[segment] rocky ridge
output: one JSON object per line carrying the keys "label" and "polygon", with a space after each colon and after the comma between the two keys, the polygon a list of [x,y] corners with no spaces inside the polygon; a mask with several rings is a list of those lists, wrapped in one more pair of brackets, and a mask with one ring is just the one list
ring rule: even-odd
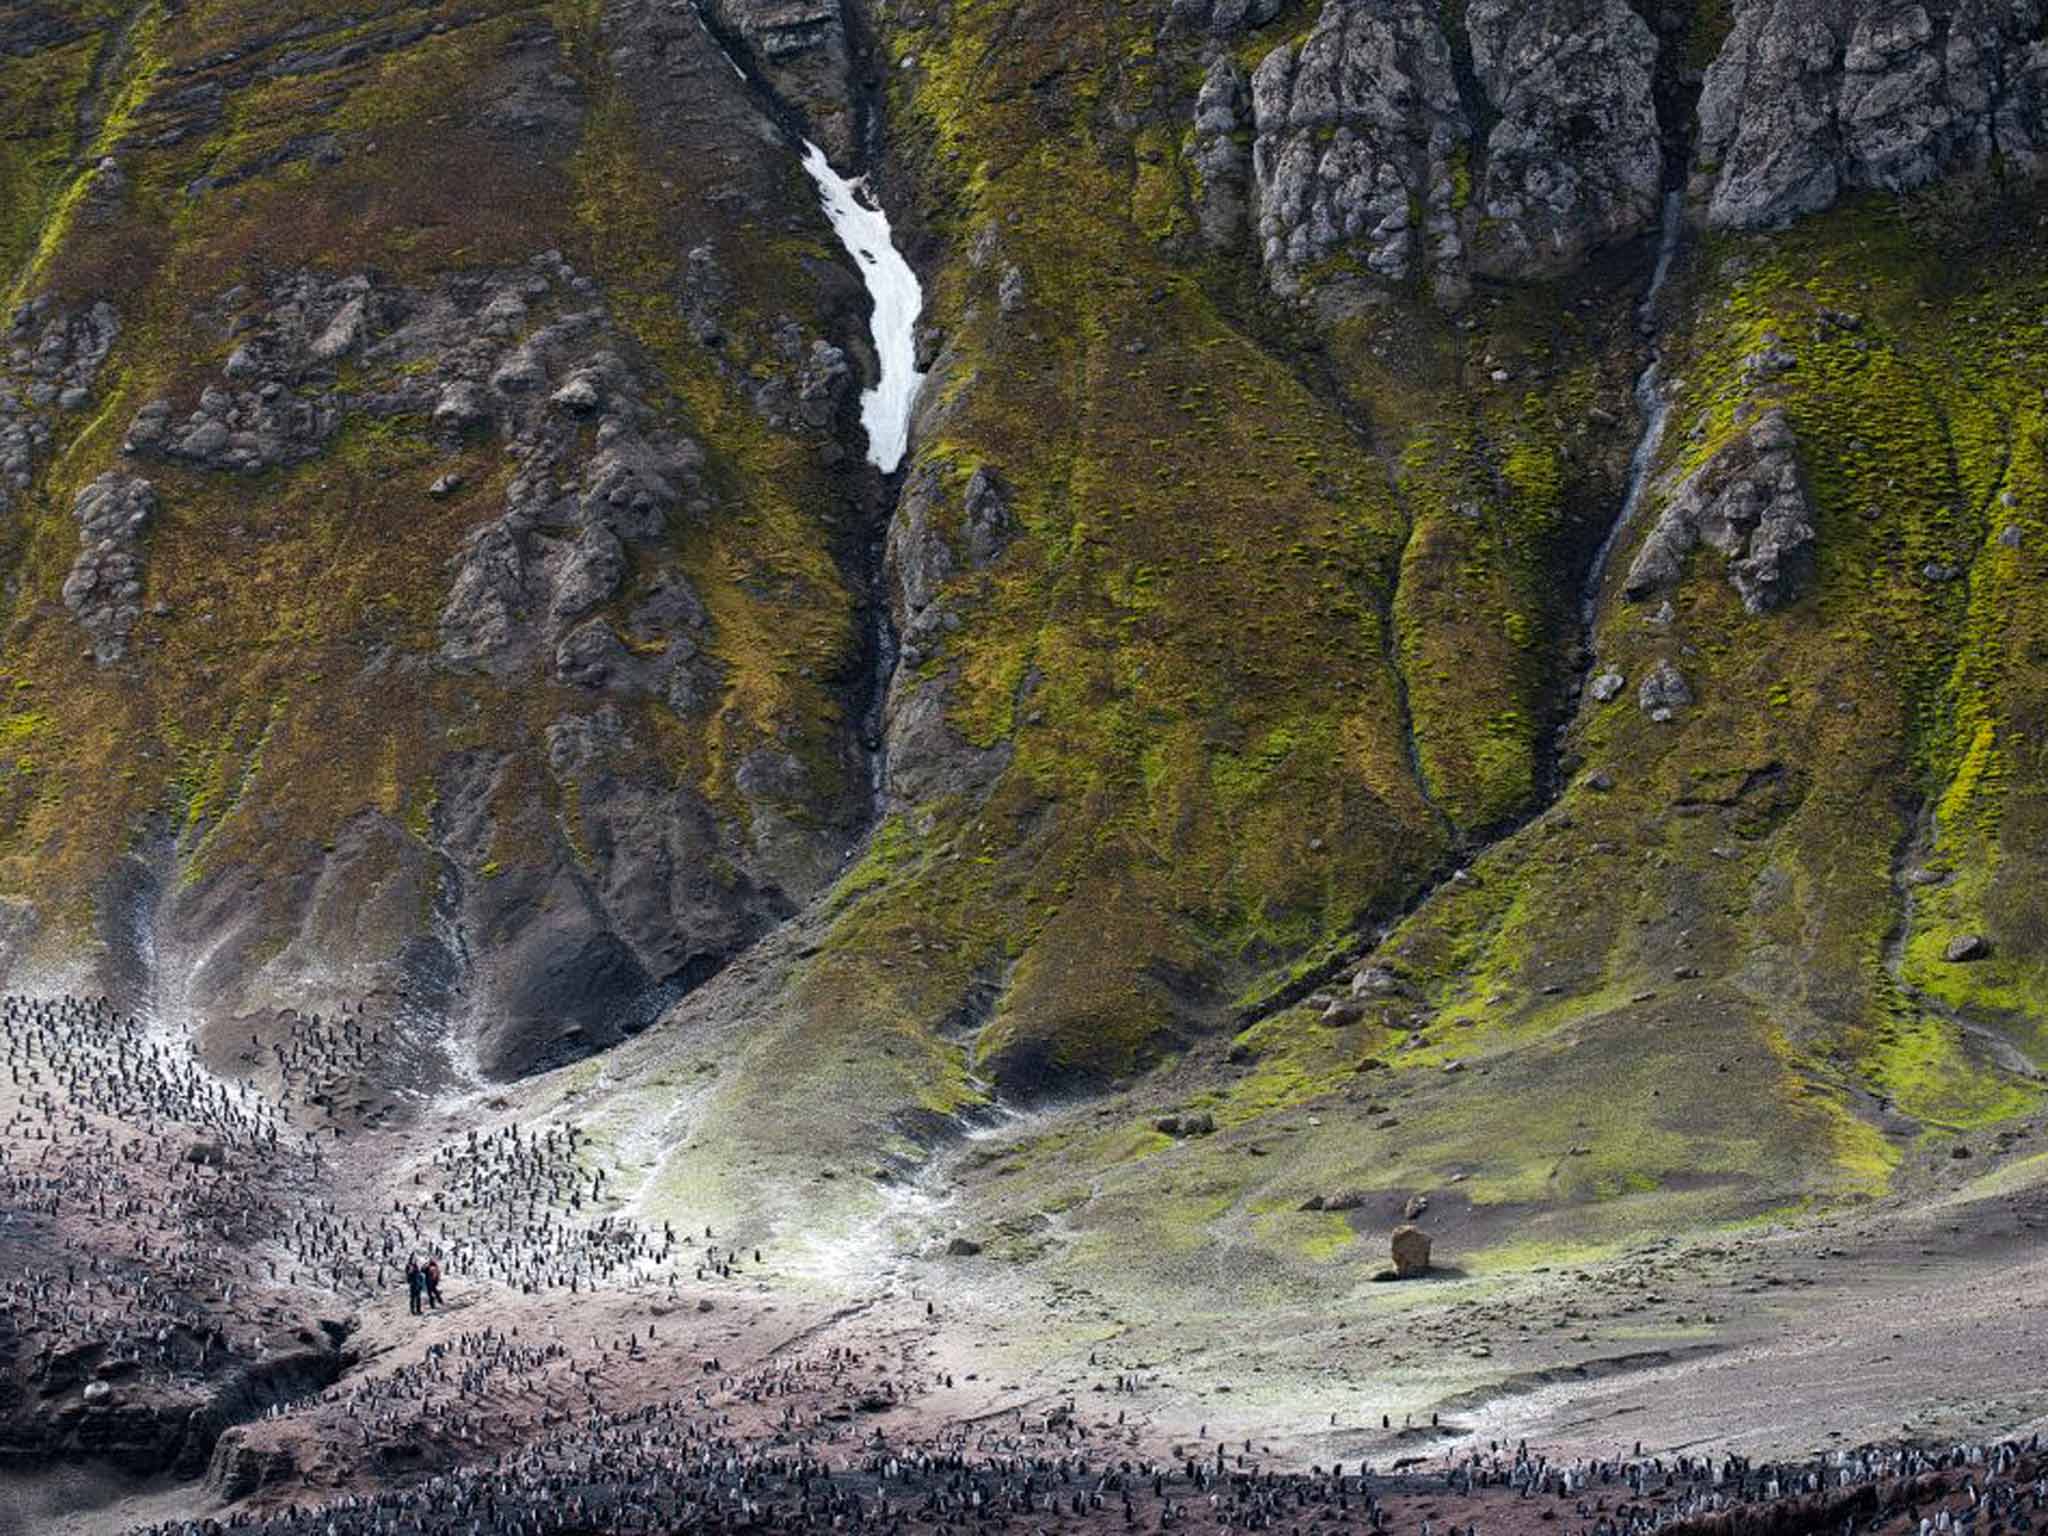
{"label": "rocky ridge", "polygon": [[1748,229],[1777,226],[1828,207],[1858,188],[1900,191],[1926,185],[1950,170],[1997,164],[2023,176],[2035,171],[2048,144],[2048,44],[2040,8],[2034,3],[1866,6],[1833,0],[1740,0],[1730,34],[1706,72],[1700,103],[1697,183],[1715,227]]}
{"label": "rocky ridge", "polygon": [[1814,566],[1815,516],[1798,468],[1796,435],[1782,410],[1770,410],[1667,494],[1661,514],[1640,546],[1625,580],[1624,592],[1633,601],[1673,588],[1683,575],[1685,557],[1697,545],[1705,543],[1728,559],[1728,577],[1751,614],[1761,614],[1794,600],[1810,587]]}
{"label": "rocky ridge", "polygon": [[[1623,0],[1471,5],[1454,34],[1432,8],[1348,1],[1321,6],[1306,36],[1268,51],[1248,78],[1230,53],[1214,53],[1193,115],[1208,240],[1221,245],[1241,237],[1246,198],[1268,282],[1283,295],[1334,280],[1354,261],[1361,277],[1398,285],[1421,279],[1445,303],[1463,302],[1474,279],[1570,273],[1593,252],[1654,230],[1664,189],[1690,177],[1690,196],[1712,228],[1776,228],[1859,189],[1911,190],[1954,170],[1998,165],[2026,176],[2043,154],[2048,47],[2036,9],[1965,5],[1937,18],[1921,5],[1864,8],[1831,0],[1743,0],[1705,70],[1675,60],[1687,37],[1658,34]],[[1698,97],[1697,117],[1675,150],[1657,104],[1669,70]],[[1185,7],[1175,16],[1226,36],[1272,20],[1264,11]],[[1249,179],[1240,144],[1253,143]]]}

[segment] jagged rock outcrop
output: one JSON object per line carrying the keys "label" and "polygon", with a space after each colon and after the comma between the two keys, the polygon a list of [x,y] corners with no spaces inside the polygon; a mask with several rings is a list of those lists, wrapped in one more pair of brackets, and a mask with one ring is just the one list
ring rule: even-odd
{"label": "jagged rock outcrop", "polygon": [[50,295],[42,295],[23,304],[15,311],[10,324],[9,370],[21,379],[26,400],[32,406],[56,405],[67,411],[86,405],[92,385],[120,334],[119,314],[103,299],[80,311],[62,311]]}
{"label": "jagged rock outcrop", "polygon": [[1253,77],[1254,164],[1259,206],[1258,235],[1269,282],[1280,294],[1299,294],[1312,268],[1351,253],[1372,276],[1397,284],[1428,272],[1455,283],[1460,256],[1453,156],[1472,134],[1457,87],[1452,53],[1434,7],[1411,1],[1331,0],[1305,42],[1285,44],[1266,56]]}
{"label": "jagged rock outcrop", "polygon": [[1235,249],[1245,237],[1250,203],[1252,156],[1240,138],[1251,109],[1247,78],[1235,60],[1226,54],[1218,54],[1208,66],[1196,106],[1193,162],[1201,180],[1200,220],[1204,239],[1213,249]]}
{"label": "jagged rock outcrop", "polygon": [[[1229,57],[1212,58],[1195,110],[1194,164],[1201,177],[1203,235],[1214,246],[1235,242],[1243,177],[1237,140],[1252,130],[1256,227],[1268,278],[1277,293],[1300,294],[1349,256],[1373,279],[1397,285],[1426,274],[1440,298],[1460,298],[1471,274],[1503,278],[1570,271],[1594,250],[1653,230],[1666,183],[1664,134],[1657,112],[1661,50],[1670,48],[1624,0],[1475,0],[1462,18],[1473,90],[1460,94],[1453,41],[1436,9],[1407,1],[1329,0],[1305,41],[1276,48],[1254,73],[1248,112]],[[1828,207],[1848,189],[1921,187],[1953,167],[1991,164],[2031,173],[2048,153],[2048,43],[2038,0],[2008,6],[1965,0],[1950,13],[1854,0],[1744,0],[1699,99],[1692,192],[1715,227],[1764,228]],[[1196,2],[1173,13],[1196,29],[1225,18]]]}
{"label": "jagged rock outcrop", "polygon": [[96,662],[103,666],[124,658],[129,638],[141,614],[140,601],[144,587],[143,534],[158,505],[155,490],[149,481],[109,472],[79,491],[72,514],[80,529],[81,550],[62,587],[63,602],[89,635]]}
{"label": "jagged rock outcrop", "polygon": [[1641,711],[1653,720],[1661,723],[1671,720],[1678,712],[1691,706],[1696,701],[1690,685],[1674,663],[1667,658],[1659,660],[1644,679],[1638,690],[1638,704]]}
{"label": "jagged rock outcrop", "polygon": [[11,493],[29,488],[37,462],[51,445],[53,414],[80,412],[90,401],[96,380],[120,334],[119,315],[104,300],[74,311],[64,309],[46,293],[18,305],[8,321],[5,353],[0,355],[0,514],[11,506]]}
{"label": "jagged rock outcrop", "polygon": [[1569,270],[1597,247],[1638,236],[1656,225],[1661,198],[1664,159],[1653,95],[1659,41],[1625,0],[1475,0],[1465,12],[1474,68],[1496,120],[1485,145],[1483,174],[1475,191],[1480,217],[1472,243],[1475,270],[1497,277]]}
{"label": "jagged rock outcrop", "polygon": [[226,1430],[215,1443],[207,1468],[206,1487],[225,1504],[239,1501],[267,1486],[286,1481],[300,1470],[291,1448],[251,1445],[245,1430],[238,1426]]}
{"label": "jagged rock outcrop", "polygon": [[[475,523],[450,566],[431,661],[440,672],[566,692],[547,728],[542,772],[575,815],[560,826],[524,792],[535,766],[503,751],[456,751],[441,762],[427,842],[457,872],[449,920],[483,939],[469,954],[403,962],[437,975],[462,966],[490,1024],[475,1045],[486,1070],[513,1075],[615,1042],[831,879],[850,833],[831,811],[848,789],[790,751],[754,750],[733,772],[745,824],[663,769],[643,715],[650,704],[682,720],[701,718],[722,687],[710,611],[674,557],[678,539],[710,509],[700,446],[661,422],[593,283],[552,251],[522,265],[457,275],[425,288],[300,272],[221,295],[202,318],[233,346],[188,413],[164,398],[143,406],[125,434],[126,455],[225,475],[292,466],[320,458],[350,429],[430,433],[443,453],[502,452],[513,464],[497,515]],[[336,970],[335,955],[400,954],[406,900],[419,907],[436,880],[398,829],[373,816],[354,823],[328,847],[278,965]],[[121,658],[141,612],[141,531],[156,503],[148,481],[115,474],[87,489],[77,512],[87,543],[64,593],[104,664]],[[770,425],[824,436],[854,380],[844,352],[789,321],[773,332],[769,365],[746,369],[751,404]],[[161,917],[166,937],[214,935],[191,985],[202,1000],[235,993],[255,931],[251,893],[234,877],[179,890]],[[463,496],[464,477],[449,473],[410,489],[422,502]],[[500,837],[536,851],[510,869],[498,867]]]}
{"label": "jagged rock outcrop", "polygon": [[1828,207],[1846,191],[1865,188],[1900,190],[1925,185],[1952,167],[1985,165],[1995,157],[2011,168],[2031,172],[2048,149],[2048,45],[2037,0],[1963,0],[1947,13],[1918,4],[1873,4],[1866,0],[1740,0],[1731,34],[1707,73],[1700,103],[1696,190],[1706,199],[1709,222],[1723,228],[1767,228]]}
{"label": "jagged rock outcrop", "polygon": [[609,624],[589,616],[623,592],[631,561],[629,551],[669,538],[683,518],[708,507],[697,478],[703,454],[694,442],[649,427],[640,384],[615,350],[602,313],[578,310],[527,330],[496,358],[482,357],[440,391],[435,418],[464,431],[481,417],[506,437],[523,468],[506,489],[503,516],[474,530],[457,568],[441,621],[441,654],[447,662],[505,673],[550,657],[558,680],[591,690],[652,694],[680,707],[701,696],[706,681],[694,672],[695,643],[667,644],[664,620],[701,631],[704,610],[676,572],[624,618],[645,646],[630,653]]}
{"label": "jagged rock outcrop", "polygon": [[0,381],[0,512],[5,512],[11,504],[11,493],[27,489],[33,480],[33,464],[49,441],[50,431],[48,423],[26,407],[16,389]]}
{"label": "jagged rock outcrop", "polygon": [[1675,585],[1682,576],[1686,557],[1703,542],[1727,557],[1727,575],[1749,612],[1758,615],[1797,600],[1813,576],[1817,536],[1814,513],[1798,464],[1796,436],[1783,410],[1773,408],[1732,439],[1673,490],[1632,564],[1623,589],[1630,600],[1639,600]]}
{"label": "jagged rock outcrop", "polygon": [[[1664,179],[1664,157],[1654,99],[1658,39],[1623,0],[1549,0],[1536,6],[1486,0],[1469,8],[1464,21],[1476,80],[1475,100],[1460,92],[1454,47],[1437,9],[1419,4],[1331,0],[1305,42],[1280,46],[1261,63],[1253,79],[1254,166],[1262,258],[1275,291],[1298,294],[1325,265],[1353,256],[1372,278],[1398,285],[1426,275],[1440,300],[1460,300],[1474,274],[1503,277],[1568,271],[1595,249],[1655,227]],[[1195,156],[1203,176],[1205,237],[1222,244],[1233,229],[1237,181],[1231,147],[1242,118],[1227,59],[1212,63],[1197,108]]]}
{"label": "jagged rock outcrop", "polygon": [[959,611],[947,601],[949,587],[959,576],[986,569],[999,559],[1014,533],[1010,491],[1000,476],[985,466],[976,469],[957,494],[938,465],[924,464],[912,474],[888,531],[885,550],[893,626],[900,650],[883,708],[890,798],[912,804],[939,796],[976,793],[990,785],[1010,760],[1008,744],[984,750],[963,739],[946,717],[957,669],[948,667],[935,676],[921,675],[927,661],[944,656],[949,639],[963,627]]}

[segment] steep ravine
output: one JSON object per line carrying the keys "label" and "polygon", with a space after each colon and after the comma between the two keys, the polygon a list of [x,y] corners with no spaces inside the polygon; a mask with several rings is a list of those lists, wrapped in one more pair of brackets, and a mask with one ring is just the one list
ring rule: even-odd
{"label": "steep ravine", "polygon": [[[862,390],[860,418],[867,461],[881,478],[881,488],[858,544],[858,569],[866,619],[863,676],[853,689],[860,725],[860,746],[868,756],[871,826],[878,822],[887,804],[887,702],[900,651],[889,602],[886,539],[901,496],[912,420],[926,377],[917,360],[916,327],[925,307],[922,283],[896,243],[887,214],[863,177],[851,179],[839,173],[822,147],[804,135],[804,117],[734,56],[735,38],[716,20],[705,0],[695,0],[695,14],[738,77],[770,106],[772,115],[800,145],[801,167],[817,188],[822,209],[870,294],[869,339],[876,366],[876,380]],[[866,106],[864,143],[879,147],[883,134],[879,104]],[[859,101],[858,82],[846,81],[849,97]]]}
{"label": "steep ravine", "polygon": [[877,381],[862,392],[861,413],[868,459],[884,480],[863,563],[868,632],[861,716],[861,746],[868,755],[873,818],[878,821],[887,804],[886,706],[899,652],[887,593],[886,532],[900,498],[913,414],[927,377],[917,366],[915,329],[924,307],[922,283],[895,243],[887,215],[862,181],[849,181],[838,173],[816,143],[805,141],[803,167],[818,188],[825,213],[866,283],[874,304],[869,328],[877,367]]}
{"label": "steep ravine", "polygon": [[1681,245],[1684,229],[1683,194],[1675,191],[1667,195],[1655,266],[1647,289],[1637,311],[1639,328],[1651,345],[1651,357],[1637,379],[1633,392],[1642,425],[1630,458],[1624,499],[1588,570],[1581,597],[1580,610],[1588,669],[1597,664],[1597,621],[1607,573],[1615,550],[1626,536],[1643,504],[1668,424],[1671,403],[1661,373],[1662,359],[1657,346],[1662,327],[1659,303]]}

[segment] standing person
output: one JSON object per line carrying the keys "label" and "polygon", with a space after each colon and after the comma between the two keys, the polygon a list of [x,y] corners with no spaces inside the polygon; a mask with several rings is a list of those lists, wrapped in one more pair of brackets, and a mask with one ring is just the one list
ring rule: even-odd
{"label": "standing person", "polygon": [[428,1304],[437,1308],[443,1303],[440,1289],[441,1269],[438,1259],[430,1257],[423,1274]]}
{"label": "standing person", "polygon": [[422,1312],[422,1299],[426,1286],[426,1275],[419,1263],[416,1255],[409,1256],[405,1274],[409,1297],[411,1314],[418,1317]]}

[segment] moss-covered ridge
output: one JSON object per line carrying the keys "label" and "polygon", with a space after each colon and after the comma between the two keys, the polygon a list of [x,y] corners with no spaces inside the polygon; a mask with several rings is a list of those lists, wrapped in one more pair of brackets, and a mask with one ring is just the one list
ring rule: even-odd
{"label": "moss-covered ridge", "polygon": [[[1493,848],[1386,937],[1369,958],[1392,978],[1359,1025],[1334,1030],[1303,1009],[1266,1018],[1237,1042],[1238,1067],[1200,1101],[1251,1136],[1315,1113],[1353,1128],[1327,1182],[1462,1194],[1518,1208],[1518,1229],[1558,1228],[1580,1238],[1880,1194],[1921,1181],[1961,1134],[2023,1119],[2040,1105],[2038,1016],[2026,1000],[2039,953],[2013,883],[2032,858],[2024,778],[2004,767],[2034,729],[2024,647],[2038,616],[2020,575],[2035,551],[2029,413],[2040,394],[2039,279],[2022,234],[2037,215],[2027,200],[1959,220],[1956,203],[1935,199],[1850,207],[1781,238],[1710,242],[1697,254],[1681,327],[1667,342],[1679,411],[1662,483],[1668,487],[1765,405],[1788,412],[1820,522],[1821,566],[1814,593],[1781,614],[1746,615],[1707,551],[1696,556],[1666,615],[1605,597],[1598,655],[1632,685],[1612,702],[1583,704],[1568,742],[1578,776],[1559,805]],[[1663,726],[1636,707],[1633,684],[1664,658],[1682,669],[1698,702]],[[1988,938],[1990,959],[1954,964],[1948,945],[1968,933]],[[1756,366],[1773,346],[1797,357],[1791,368]],[[1968,250],[1968,284],[1953,283],[1958,245]]]}
{"label": "moss-covered ridge", "polygon": [[1575,622],[1568,573],[1591,547],[1592,513],[1612,487],[1615,453],[1570,442],[1570,411],[1625,397],[1628,360],[1603,356],[1633,278],[1619,270],[1572,293],[1599,310],[1545,347],[1535,384],[1468,386],[1531,350],[1539,303],[1504,309],[1494,335],[1473,339],[1422,303],[1360,318],[1327,335],[1262,298],[1255,274],[1192,239],[1194,188],[1178,130],[1201,72],[1197,48],[1137,14],[1097,17],[1030,7],[964,9],[883,32],[900,67],[891,102],[902,168],[946,253],[932,292],[946,348],[919,455],[953,487],[985,468],[1015,487],[1019,537],[990,571],[962,570],[944,596],[960,626],[920,668],[965,743],[1008,751],[1008,767],[988,797],[914,807],[924,858],[877,881],[820,980],[884,1028],[900,1012],[890,984],[870,995],[874,957],[914,932],[945,956],[941,1017],[993,967],[1004,986],[968,1048],[979,1070],[1011,1089],[1120,1079],[1219,1023],[1247,980],[1404,909],[1478,833],[1512,823],[1541,801],[1568,663],[1555,639]]}

